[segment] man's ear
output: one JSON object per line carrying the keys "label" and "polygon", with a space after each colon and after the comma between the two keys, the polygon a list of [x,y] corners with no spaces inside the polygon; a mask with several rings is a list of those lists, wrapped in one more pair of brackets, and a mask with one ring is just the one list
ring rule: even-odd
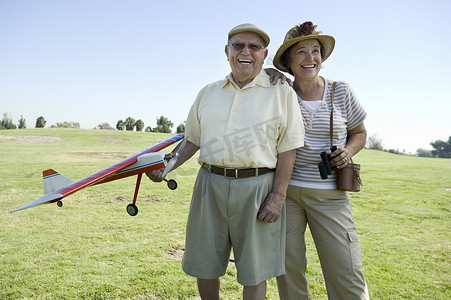
{"label": "man's ear", "polygon": [[227,57],[227,61],[229,61],[229,54],[228,47],[229,46],[225,45],[225,53]]}

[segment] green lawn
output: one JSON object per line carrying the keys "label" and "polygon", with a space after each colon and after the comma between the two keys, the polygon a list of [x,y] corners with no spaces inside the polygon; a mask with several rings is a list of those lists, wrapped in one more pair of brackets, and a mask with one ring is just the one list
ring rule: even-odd
{"label": "green lawn", "polygon": [[[179,257],[184,245],[185,227],[191,192],[198,167],[195,157],[169,176],[177,180],[179,188],[173,192],[163,183],[152,183],[144,177],[138,200],[139,214],[132,218],[124,210],[133,197],[135,181],[134,177],[84,189],[66,198],[62,208],[53,205],[44,205],[10,214],[10,211],[43,195],[42,171],[50,167],[74,180],[80,179],[170,136],[166,134],[134,132],[67,129],[27,129],[0,131],[0,290],[0,299],[197,299],[196,281],[182,272]],[[361,174],[365,184],[361,192],[352,194],[353,207],[364,259],[364,272],[372,299],[451,299],[450,255],[451,251],[450,215],[451,183],[451,160],[400,156],[378,151],[364,150],[354,159],[363,166]],[[309,277],[313,299],[327,299],[323,278],[313,243],[308,234]],[[221,299],[240,299],[241,288],[236,282],[236,270],[232,265],[221,280]],[[273,278],[268,285],[268,299],[278,299],[276,283]]]}

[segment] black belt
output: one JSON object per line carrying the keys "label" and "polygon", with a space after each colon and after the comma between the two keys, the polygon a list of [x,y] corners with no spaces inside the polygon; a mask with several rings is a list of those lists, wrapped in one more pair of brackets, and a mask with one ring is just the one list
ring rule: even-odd
{"label": "black belt", "polygon": [[248,168],[244,169],[230,168],[226,168],[215,166],[209,165],[205,163],[201,165],[203,167],[209,171],[215,174],[233,178],[245,178],[257,176],[265,174],[269,172],[274,171],[274,169],[264,168]]}

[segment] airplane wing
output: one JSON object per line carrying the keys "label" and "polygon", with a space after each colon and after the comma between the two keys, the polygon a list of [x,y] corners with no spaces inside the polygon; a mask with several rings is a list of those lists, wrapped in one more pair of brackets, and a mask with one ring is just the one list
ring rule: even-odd
{"label": "airplane wing", "polygon": [[10,212],[10,213],[25,209],[45,203],[51,203],[56,202],[65,197],[81,189],[95,184],[121,170],[137,162],[139,156],[145,154],[159,151],[176,142],[184,138],[184,133],[180,133],[160,142],[113,165],[109,167],[94,173],[86,177],[52,192],[25,205]]}

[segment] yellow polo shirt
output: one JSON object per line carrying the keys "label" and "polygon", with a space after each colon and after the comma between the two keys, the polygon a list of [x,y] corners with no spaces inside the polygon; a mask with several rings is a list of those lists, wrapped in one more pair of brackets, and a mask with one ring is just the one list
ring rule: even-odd
{"label": "yellow polo shirt", "polygon": [[252,168],[261,167],[276,168],[277,154],[283,152],[302,147],[304,143],[304,127],[302,117],[295,92],[288,84],[280,84],[274,85],[270,83],[268,75],[262,70],[250,83],[241,89],[234,83],[231,74],[225,79],[209,84],[200,91],[189,113],[185,128],[185,134],[190,142],[200,147],[199,162],[217,166],[241,168]]}

